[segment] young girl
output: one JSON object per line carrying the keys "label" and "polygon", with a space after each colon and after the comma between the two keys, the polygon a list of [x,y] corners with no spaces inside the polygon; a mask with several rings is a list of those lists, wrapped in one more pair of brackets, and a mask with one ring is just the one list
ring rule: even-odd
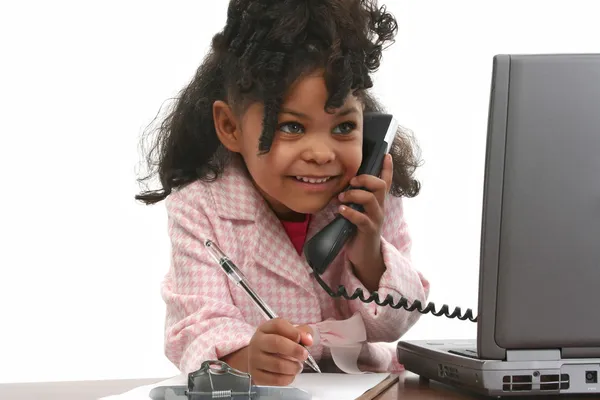
{"label": "young girl", "polygon": [[[224,30],[213,37],[212,49],[160,128],[158,138],[148,157],[150,168],[156,166],[162,190],[144,192],[136,197],[150,205],[166,198],[172,247],[172,263],[161,290],[167,306],[166,329],[166,356],[184,373],[197,370],[204,360],[219,359],[240,370],[250,372],[256,384],[286,385],[292,382],[308,356],[301,342],[322,367],[335,366],[347,372],[400,370],[391,342],[398,340],[418,319],[419,313],[332,298],[318,285],[302,253],[304,242],[340,213],[358,227],[357,233],[321,277],[333,289],[342,283],[349,292],[377,290],[381,299],[391,294],[396,302],[402,296],[425,303],[430,285],[409,262],[410,241],[402,209],[401,196],[416,196],[420,187],[412,175],[417,163],[409,139],[399,130],[391,153],[383,163],[381,177],[356,176],[362,157],[362,113],[383,110],[367,90],[373,85],[369,74],[378,68],[383,47],[394,38],[397,28],[395,18],[370,0],[231,0]],[[207,238],[215,242],[246,276],[257,292],[280,318],[267,322],[240,287],[233,285],[202,245]],[[364,205],[364,214],[343,206],[346,202]],[[349,184],[357,188],[340,194]]]}

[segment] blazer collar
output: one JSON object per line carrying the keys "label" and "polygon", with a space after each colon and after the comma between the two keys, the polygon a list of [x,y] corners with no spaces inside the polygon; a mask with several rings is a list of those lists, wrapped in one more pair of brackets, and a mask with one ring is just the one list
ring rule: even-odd
{"label": "blazer collar", "polygon": [[235,155],[224,170],[222,175],[210,186],[217,213],[221,218],[236,220],[254,221],[259,211],[264,212],[268,206],[261,195],[255,187],[249,174],[242,160]]}

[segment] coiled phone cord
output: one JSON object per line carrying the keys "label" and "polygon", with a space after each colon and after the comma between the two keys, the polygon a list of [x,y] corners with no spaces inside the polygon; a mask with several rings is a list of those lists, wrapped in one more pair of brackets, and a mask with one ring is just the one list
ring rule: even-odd
{"label": "coiled phone cord", "polygon": [[369,303],[374,302],[380,306],[389,306],[395,309],[404,309],[409,312],[416,311],[422,314],[430,313],[435,316],[445,316],[451,319],[457,318],[460,320],[469,320],[472,322],[477,322],[477,317],[473,317],[472,309],[468,308],[463,315],[460,307],[456,307],[452,313],[449,312],[449,306],[445,304],[437,312],[434,304],[430,301],[424,309],[420,300],[416,300],[409,305],[409,300],[403,296],[395,305],[392,297],[389,293],[382,302],[377,291],[373,292],[366,299],[362,289],[357,288],[353,294],[349,295],[346,289],[343,285],[339,285],[337,293],[332,290],[320,277],[318,273],[314,272],[312,273],[319,284],[331,297],[335,298],[342,297],[348,300],[353,300],[358,299],[364,303]]}

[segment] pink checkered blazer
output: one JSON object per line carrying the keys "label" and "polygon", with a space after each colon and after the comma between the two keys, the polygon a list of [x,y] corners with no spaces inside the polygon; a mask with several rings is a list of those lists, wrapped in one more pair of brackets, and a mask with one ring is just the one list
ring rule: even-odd
{"label": "pink checkered blazer", "polygon": [[[357,312],[361,314],[366,328],[368,345],[364,346],[358,364],[361,369],[376,372],[401,370],[402,366],[397,363],[392,342],[398,340],[419,318],[420,314],[360,302],[331,298],[316,282],[304,257],[298,254],[280,222],[253,185],[244,168],[233,162],[218,180],[209,183],[198,181],[172,193],[166,200],[172,249],[172,263],[162,285],[162,295],[166,303],[165,354],[184,374],[199,369],[202,362],[209,359],[219,359],[248,345],[258,325],[264,322],[264,318],[242,290],[233,284],[205,250],[203,243],[206,238],[215,241],[246,276],[254,288],[276,314],[294,324],[314,324],[329,319],[347,319]],[[382,231],[382,251],[386,270],[381,278],[378,291],[382,298],[390,293],[397,302],[402,294],[410,300],[426,301],[430,284],[411,264],[409,258],[410,240],[404,218],[401,199],[390,196],[386,201],[386,215]],[[321,277],[335,290],[342,283],[351,294],[357,288],[366,289],[353,273],[343,250]],[[339,202],[335,198],[326,208],[313,216],[308,232],[308,239],[334,218]],[[316,361],[328,362],[329,349],[316,345],[309,349]]]}

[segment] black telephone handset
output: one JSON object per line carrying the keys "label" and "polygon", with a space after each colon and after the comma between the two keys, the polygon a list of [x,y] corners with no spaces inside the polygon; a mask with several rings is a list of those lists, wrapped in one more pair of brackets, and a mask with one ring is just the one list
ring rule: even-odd
{"label": "black telephone handset", "polygon": [[[377,292],[371,293],[369,297],[365,297],[360,287],[350,296],[343,286],[339,286],[338,291],[334,292],[320,277],[331,263],[335,259],[346,243],[356,233],[356,226],[341,215],[337,215],[331,222],[304,244],[303,251],[309,266],[313,269],[315,278],[322,288],[332,297],[343,297],[350,300],[358,298],[363,302],[368,303],[373,301],[380,306],[389,305],[393,308],[398,309],[402,308],[408,311],[417,311],[423,314],[430,313],[436,316],[444,315],[449,318],[467,319],[473,322],[477,322],[477,317],[473,317],[472,309],[467,309],[463,315],[458,306],[451,314],[447,305],[443,305],[439,311],[435,311],[435,305],[430,302],[424,308],[419,300],[415,300],[409,306],[409,300],[403,297],[395,304],[391,295],[386,296],[384,300],[380,300]],[[363,159],[357,175],[367,174],[379,176],[385,155],[390,151],[398,129],[398,123],[391,114],[373,112],[364,114],[363,121]],[[355,204],[348,204],[350,208],[363,212],[362,206]]]}
{"label": "black telephone handset", "polygon": [[[398,128],[398,124],[392,115],[379,113],[365,113],[363,119],[363,157],[357,175],[367,174],[376,176],[380,174],[384,158],[390,149]],[[304,254],[311,268],[318,274],[322,274],[341,250],[345,244],[355,233],[356,229],[355,225],[339,214],[335,219],[307,242],[303,248]],[[364,211],[360,205],[354,204],[348,204],[348,206],[358,211]]]}

